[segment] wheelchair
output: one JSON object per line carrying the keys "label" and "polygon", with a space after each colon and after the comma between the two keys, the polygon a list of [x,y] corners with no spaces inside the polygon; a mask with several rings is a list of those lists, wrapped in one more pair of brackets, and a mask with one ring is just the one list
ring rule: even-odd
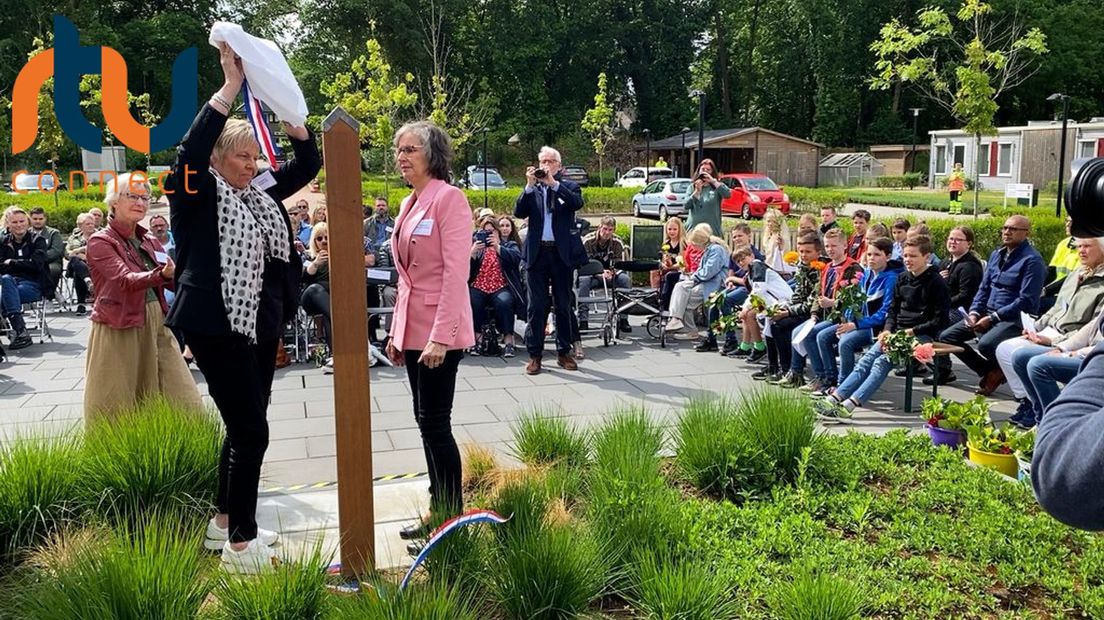
{"label": "wheelchair", "polygon": [[[659,289],[648,288],[614,289],[614,295],[613,314],[619,315],[646,316],[645,329],[649,336],[659,341],[661,348],[666,348],[666,325],[670,317],[668,312],[661,309]],[[614,268],[623,271],[633,273],[647,273],[658,268],[658,261],[636,260],[614,262]],[[614,334],[615,338],[620,338],[620,331],[615,329]]]}

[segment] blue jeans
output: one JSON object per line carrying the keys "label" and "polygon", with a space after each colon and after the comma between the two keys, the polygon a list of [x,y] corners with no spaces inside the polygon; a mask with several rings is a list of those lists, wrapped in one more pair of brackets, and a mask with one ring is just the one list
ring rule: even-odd
{"label": "blue jeans", "polygon": [[[1024,387],[1024,392],[1030,397],[1033,392],[1029,386],[1031,379],[1028,372],[1028,365],[1030,361],[1036,357],[1044,354],[1053,348],[1047,346],[1029,343],[1013,352],[1011,359],[1013,370]],[[1033,403],[1036,401],[1031,399]],[[1041,413],[1040,409],[1037,413]]]}
{"label": "blue jeans", "polygon": [[[842,382],[852,371],[855,365],[856,355],[874,341],[873,331],[869,329],[857,329],[840,337],[838,342],[839,360],[838,372],[834,377],[830,375],[828,379],[835,379],[837,384]],[[830,360],[830,369],[835,372],[834,360]]]}
{"label": "blue jeans", "polygon": [[875,343],[861,358],[853,370],[846,377],[834,393],[841,401],[850,397],[859,403],[865,403],[880,387],[895,366],[889,357],[883,354],[880,343]]}
{"label": "blue jeans", "polygon": [[[842,337],[838,337],[835,329],[825,329],[817,333],[816,338],[818,352],[815,358],[810,351],[809,360],[815,374],[823,383],[838,385],[850,374],[855,364],[855,354],[873,342],[873,333],[871,329],[859,329],[846,333]],[[838,369],[835,358],[835,351],[837,344],[840,358]]]}
{"label": "blue jeans", "polygon": [[514,304],[514,299],[509,287],[505,287],[494,293],[487,293],[473,286],[469,287],[475,334],[481,334],[486,318],[486,308],[493,307],[493,313],[496,328],[501,336],[513,334]]}
{"label": "blue jeans", "polygon": [[815,374],[819,378],[823,374],[817,370],[822,369],[824,364],[822,356],[817,344],[819,334],[824,331],[834,332],[838,326],[835,322],[821,321],[814,325],[803,342],[806,352],[805,356],[799,355],[795,349],[790,368],[795,373],[800,373],[804,371],[805,361],[807,357]]}
{"label": "blue jeans", "polygon": [[8,317],[22,314],[22,304],[36,302],[41,299],[41,290],[38,283],[10,275],[2,275],[0,279],[0,304],[2,308],[3,316]]}
{"label": "blue jeans", "polygon": [[[722,311],[725,316],[737,312],[750,295],[749,289],[741,286],[737,286],[726,291]],[[726,342],[736,342],[735,330],[726,332]]]}
{"label": "blue jeans", "polygon": [[1027,362],[1027,374],[1028,380],[1024,382],[1028,397],[1034,405],[1036,419],[1040,418],[1045,410],[1059,395],[1058,383],[1066,384],[1074,378],[1080,369],[1083,358],[1051,355],[1036,355]]}

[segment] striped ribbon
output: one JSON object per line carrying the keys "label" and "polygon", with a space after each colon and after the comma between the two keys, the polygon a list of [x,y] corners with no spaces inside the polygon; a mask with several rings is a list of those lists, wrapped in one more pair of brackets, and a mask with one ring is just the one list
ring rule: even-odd
{"label": "striped ribbon", "polygon": [[505,518],[490,510],[474,510],[455,517],[443,523],[432,533],[425,546],[416,558],[401,582],[399,588],[400,593],[405,589],[415,571],[425,560],[436,545],[448,535],[462,527],[472,524],[485,522],[499,524],[507,522],[510,518]]}
{"label": "striped ribbon", "polygon": [[242,87],[245,112],[248,121],[252,127],[256,139],[272,170],[279,170],[279,165],[277,158],[282,152],[276,142],[264,117],[261,101],[254,96],[248,85],[247,81],[243,81]]}

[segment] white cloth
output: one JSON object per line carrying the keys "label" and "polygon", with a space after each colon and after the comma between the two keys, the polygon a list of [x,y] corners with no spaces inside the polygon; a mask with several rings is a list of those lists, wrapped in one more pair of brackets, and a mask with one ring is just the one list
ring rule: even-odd
{"label": "white cloth", "polygon": [[818,321],[814,318],[810,318],[800,325],[793,331],[792,346],[794,352],[801,356],[806,356],[807,353],[804,341]]}
{"label": "white cloth", "polygon": [[995,356],[1013,394],[1016,399],[1021,399],[1027,396],[1025,388],[1020,378],[1013,368],[1012,359],[1014,353],[1018,350],[1032,343],[1021,336],[1001,342],[997,347]]}
{"label": "white cloth", "polygon": [[274,42],[249,35],[239,25],[226,22],[216,22],[212,28],[208,43],[217,48],[221,42],[226,42],[241,59],[246,79],[253,94],[271,109],[278,118],[294,126],[304,126],[308,113],[308,109],[303,93],[282,52]]}
{"label": "white cloth", "polygon": [[751,293],[762,297],[768,306],[789,302],[792,296],[793,290],[780,274],[772,269],[767,271],[764,281],[752,283]]}
{"label": "white cloth", "polygon": [[698,329],[694,317],[694,311],[704,303],[703,284],[695,284],[694,279],[688,278],[676,283],[672,289],[669,305],[669,313],[671,317],[679,319],[692,330]]}

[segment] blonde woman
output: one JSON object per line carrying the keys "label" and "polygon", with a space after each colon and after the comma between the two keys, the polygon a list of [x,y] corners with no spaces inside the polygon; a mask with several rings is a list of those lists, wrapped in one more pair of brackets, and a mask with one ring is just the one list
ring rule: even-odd
{"label": "blonde woman", "polygon": [[[694,311],[711,295],[722,287],[729,259],[729,252],[722,239],[712,235],[712,226],[704,222],[695,226],[687,236],[688,242],[702,251],[701,262],[696,270],[682,279],[675,285],[671,295],[670,306],[670,317],[666,330],[677,332],[682,331],[688,322],[691,331],[689,338],[693,338],[696,327],[693,317]],[[710,338],[712,329],[707,327],[709,334],[705,338]]]}
{"label": "blonde woman", "polygon": [[325,340],[328,350],[332,352],[332,326],[330,312],[329,250],[328,239],[328,225],[325,221],[313,225],[303,269],[303,283],[307,285],[300,298],[302,307],[307,314],[320,316]]}
{"label": "blonde woman", "polygon": [[794,266],[786,264],[784,260],[785,253],[789,250],[789,240],[790,234],[784,215],[778,210],[773,208],[768,210],[764,217],[763,240],[762,254],[767,265],[784,276],[794,273]]}
{"label": "blonde woman", "polygon": [[678,259],[686,249],[685,232],[682,220],[678,218],[669,218],[665,225],[665,234],[659,250],[659,269],[655,271],[655,284],[652,288],[658,288],[660,292],[660,308],[666,310],[669,306],[671,292],[681,276],[681,272]]}
{"label": "blonde woman", "polygon": [[327,222],[327,215],[328,213],[326,204],[319,204],[312,210],[310,218],[312,227],[318,224]]}

